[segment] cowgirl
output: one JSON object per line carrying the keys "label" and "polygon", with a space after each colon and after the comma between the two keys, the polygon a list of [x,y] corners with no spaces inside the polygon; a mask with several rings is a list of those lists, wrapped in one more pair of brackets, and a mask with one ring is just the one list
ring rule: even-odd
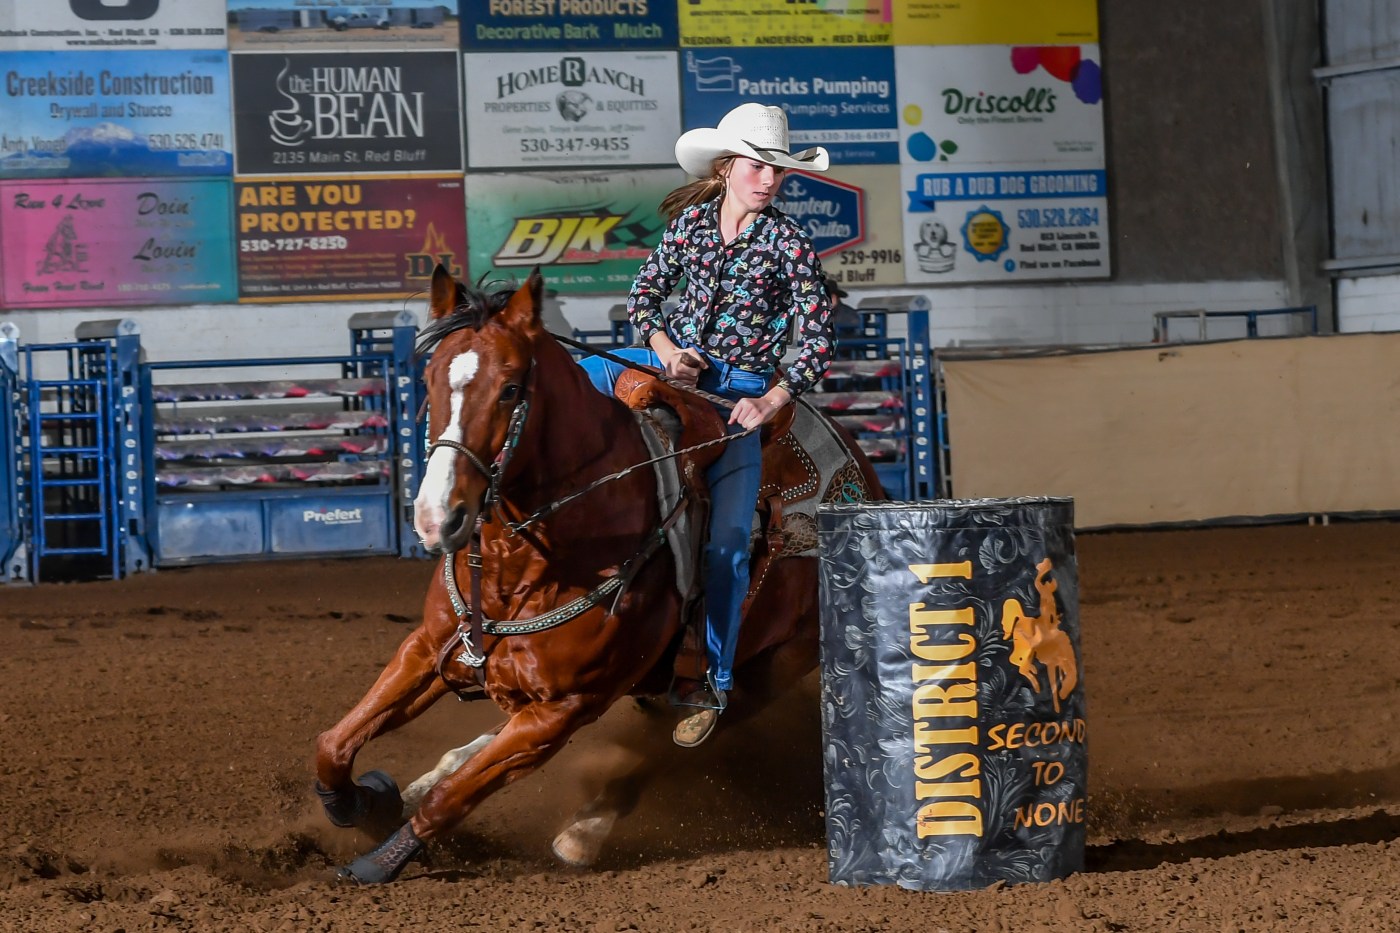
{"label": "cowgirl", "polygon": [[[787,170],[826,171],[829,159],[821,146],[790,154],[786,113],[781,109],[748,102],[727,113],[716,127],[686,131],[675,144],[677,162],[696,179],[664,197],[660,212],[670,220],[661,242],[641,267],[627,301],[630,318],[645,348],[624,349],[622,356],[663,370],[670,379],[735,401],[729,417],[730,434],[762,426],[796,396],[816,385],[832,361],[831,305],[815,248],[803,229],[773,205]],[[675,743],[689,748],[702,743],[713,730],[730,690],[743,601],[749,585],[750,535],[761,475],[761,439],[756,431],[726,444],[720,458],[706,471],[712,504],[705,555],[707,680],[679,702],[689,709],[674,730]],[[582,361],[596,387],[610,394],[622,366],[596,357]],[[674,311],[665,312],[662,305],[682,278],[686,284]],[[783,364],[790,343],[797,349],[794,358]]]}

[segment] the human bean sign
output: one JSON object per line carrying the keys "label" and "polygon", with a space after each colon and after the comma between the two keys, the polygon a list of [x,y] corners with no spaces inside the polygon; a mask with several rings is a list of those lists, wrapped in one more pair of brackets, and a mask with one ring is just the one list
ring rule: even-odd
{"label": "the human bean sign", "polygon": [[462,170],[458,54],[450,51],[416,52],[286,53],[233,53],[237,174],[284,174],[445,172]]}

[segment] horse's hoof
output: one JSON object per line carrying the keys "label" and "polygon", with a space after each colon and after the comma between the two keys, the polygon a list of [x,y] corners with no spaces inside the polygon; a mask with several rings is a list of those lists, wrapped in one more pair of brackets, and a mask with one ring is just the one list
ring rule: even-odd
{"label": "horse's hoof", "polygon": [[377,770],[363,774],[349,790],[329,790],[317,781],[315,789],[330,823],[341,828],[360,828],[386,833],[401,823],[403,805],[398,786],[388,774]]}
{"label": "horse's hoof", "polygon": [[408,864],[422,852],[424,845],[414,832],[410,823],[406,823],[375,850],[354,860],[350,865],[339,868],[335,876],[342,882],[360,885],[381,884],[394,881]]}
{"label": "horse's hoof", "polygon": [[354,828],[362,808],[361,797],[358,786],[353,786],[347,790],[333,790],[327,788],[318,781],[315,785],[315,791],[320,800],[328,820],[334,825],[340,828]]}
{"label": "horse's hoof", "polygon": [[574,868],[587,868],[595,863],[617,819],[616,813],[609,813],[577,820],[555,837],[552,846],[553,854],[562,862]]}

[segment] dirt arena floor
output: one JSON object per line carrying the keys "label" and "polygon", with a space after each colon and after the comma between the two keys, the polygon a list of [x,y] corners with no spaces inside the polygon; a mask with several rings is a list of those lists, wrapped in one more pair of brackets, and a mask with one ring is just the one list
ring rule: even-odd
{"label": "dirt arena floor", "polygon": [[[121,581],[0,588],[0,930],[31,931],[639,930],[644,931],[1376,931],[1400,924],[1400,523],[1363,522],[1079,536],[1082,648],[1089,712],[1090,809],[1087,871],[1063,881],[950,895],[827,884],[815,679],[755,723],[723,731],[706,747],[669,756],[667,770],[592,871],[566,870],[549,857],[549,839],[610,763],[609,736],[636,726],[636,709],[618,707],[540,772],[503,790],[394,886],[352,889],[328,881],[330,869],[371,846],[353,832],[331,829],[314,802],[310,764],[315,738],[360,696],[412,624],[431,566],[388,559],[249,564],[162,571]],[[405,784],[498,718],[490,708],[447,699],[416,724],[365,749],[359,769],[385,768]]]}

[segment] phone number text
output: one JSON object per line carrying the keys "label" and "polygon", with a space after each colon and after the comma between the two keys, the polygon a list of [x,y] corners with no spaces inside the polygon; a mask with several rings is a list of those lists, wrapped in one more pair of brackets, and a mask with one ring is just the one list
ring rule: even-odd
{"label": "phone number text", "polygon": [[1079,207],[1077,208],[1027,208],[1017,210],[1017,224],[1024,229],[1047,229],[1067,227],[1086,227],[1099,225],[1099,209],[1095,207]]}
{"label": "phone number text", "polygon": [[308,250],[342,250],[348,248],[348,241],[345,237],[332,236],[328,237],[303,237],[268,239],[249,239],[240,241],[240,252],[262,252]]}
{"label": "phone number text", "polygon": [[630,147],[630,138],[618,136],[610,137],[569,137],[523,138],[519,140],[520,152],[525,153],[558,153],[627,152]]}

